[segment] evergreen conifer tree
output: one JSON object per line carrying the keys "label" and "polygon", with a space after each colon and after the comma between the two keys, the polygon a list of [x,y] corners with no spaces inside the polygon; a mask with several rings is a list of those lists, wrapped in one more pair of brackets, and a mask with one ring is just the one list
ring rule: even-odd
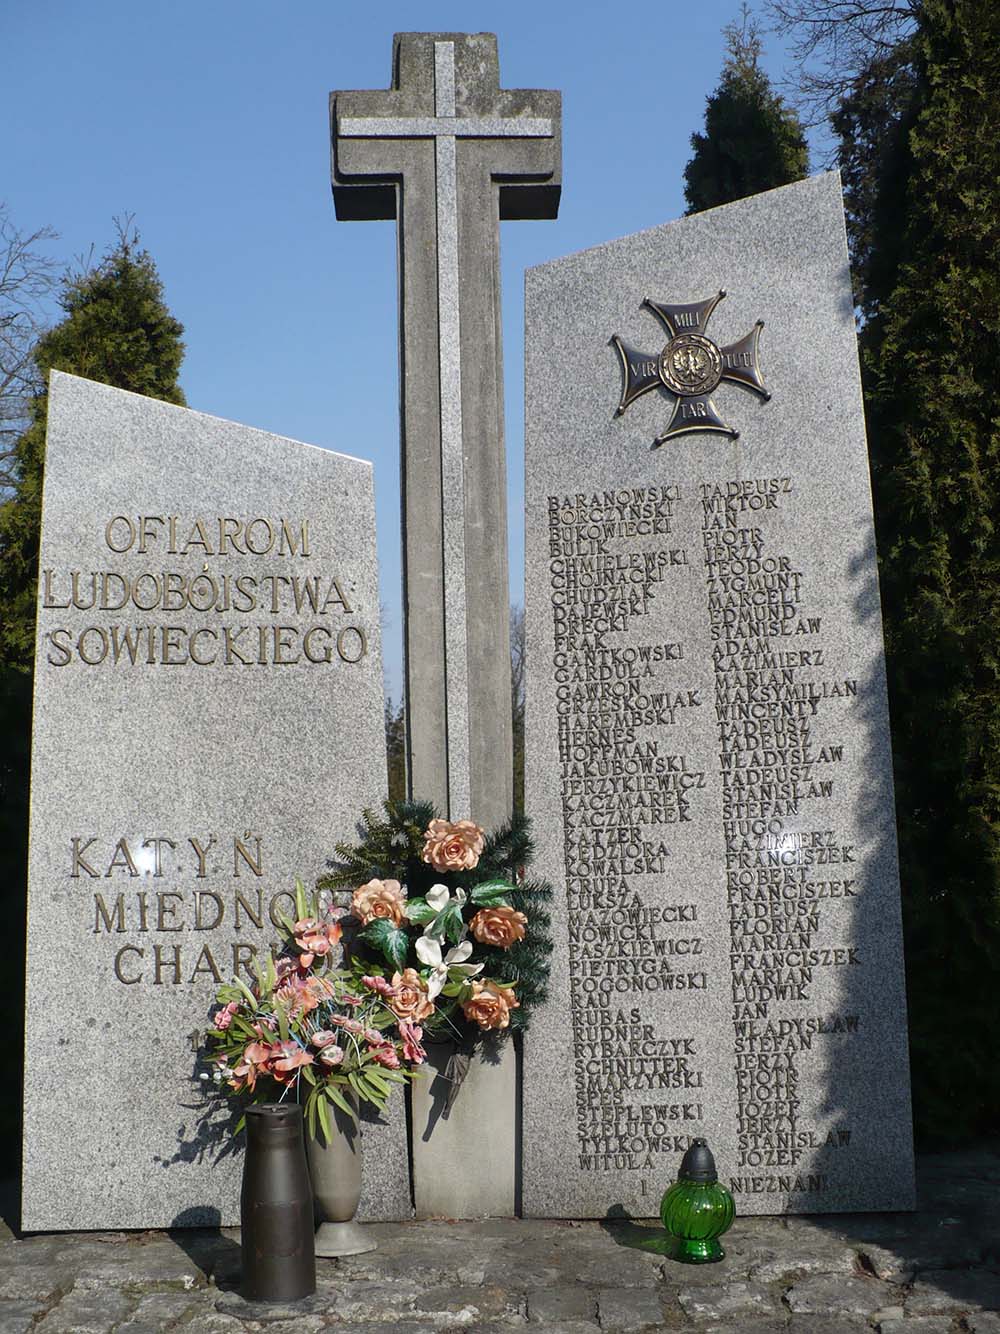
{"label": "evergreen conifer tree", "polygon": [[[162,285],[150,254],[139,247],[137,232],[127,223],[119,225],[118,241],[96,266],[66,277],[60,301],[66,317],[37,341],[34,358],[44,386],[49,370],[56,369],[177,404],[185,401],[177,379],[183,355],[182,325],[172,317],[163,300]],[[14,495],[0,507],[0,665],[29,674],[32,667],[42,478],[47,411],[47,388],[34,397],[31,422],[13,451],[16,480]]]}
{"label": "evergreen conifer tree", "polygon": [[927,1140],[958,1140],[995,1131],[1000,1098],[1000,1071],[995,1052],[995,1020],[1000,981],[1000,382],[1000,209],[1000,9],[994,0],[922,0],[911,53],[906,86],[882,84],[882,103],[900,114],[879,114],[876,78],[843,111],[841,133],[883,120],[875,181],[864,164],[866,132],[853,140],[861,187],[856,194],[855,253],[861,241],[862,343],[885,622],[903,900],[915,1112],[918,1132]]}
{"label": "evergreen conifer tree", "polygon": [[691,214],[804,178],[808,171],[808,150],[798,117],[774,91],[759,63],[762,48],[758,30],[744,5],[741,26],[731,25],[724,30],[728,52],[719,86],[707,99],[704,134],[695,132],[690,139],[694,153],[684,171],[687,212]]}

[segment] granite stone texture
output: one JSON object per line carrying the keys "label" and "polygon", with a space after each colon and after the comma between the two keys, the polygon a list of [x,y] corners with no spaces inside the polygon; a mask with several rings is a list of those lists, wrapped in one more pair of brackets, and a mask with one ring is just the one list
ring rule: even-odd
{"label": "granite stone texture", "polygon": [[[43,507],[33,738],[28,920],[23,1225],[29,1230],[194,1226],[237,1221],[241,1161],[217,1104],[204,1100],[195,1055],[212,1010],[214,990],[278,937],[269,914],[287,912],[297,876],[310,887],[363,805],[379,801],[386,784],[372,480],[368,463],[56,372],[51,382]],[[391,1125],[366,1127],[365,1208],[369,1217],[409,1216],[404,1110],[399,1102]]]}
{"label": "granite stone texture", "polygon": [[[391,88],[331,93],[332,187],[339,219],[397,219],[400,299],[400,372],[403,517],[403,588],[409,792],[455,819],[472,818],[489,830],[509,820],[513,801],[506,502],[499,266],[499,219],[556,217],[560,191],[560,95],[554,91],[501,89],[496,36],[489,33],[396,33],[393,44]],[[465,1090],[453,1121],[437,1118],[413,1137],[415,1203],[419,1214],[514,1213],[514,1156],[490,1178],[471,1160],[461,1178],[453,1169],[454,1148],[461,1140],[460,1119],[477,1117],[471,1090]],[[502,1143],[513,1145],[513,1119]]]}
{"label": "granite stone texture", "polygon": [[492,827],[509,818],[512,803],[507,544],[499,264],[499,219],[556,217],[559,202],[561,149],[560,94],[549,90],[502,89],[496,36],[490,33],[395,33],[390,88],[331,92],[332,187],[338,219],[397,219],[400,293],[400,379],[404,553],[404,623],[410,783],[413,795],[435,802],[442,812]]}
{"label": "granite stone texture", "polygon": [[884,661],[867,455],[839,177],[829,173],[546,264],[526,275],[526,428],[527,808],[538,836],[538,870],[556,885],[552,990],[524,1045],[524,1210],[531,1217],[652,1213],[692,1137],[707,1137],[740,1215],[912,1209],[914,1197],[903,962]]}

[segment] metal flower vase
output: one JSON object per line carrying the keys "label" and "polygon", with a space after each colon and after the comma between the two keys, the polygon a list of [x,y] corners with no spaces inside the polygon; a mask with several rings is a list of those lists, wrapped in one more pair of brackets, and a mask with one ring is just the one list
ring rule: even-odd
{"label": "metal flower vase", "polygon": [[[377,1249],[377,1244],[370,1232],[354,1221],[361,1194],[362,1142],[359,1124],[340,1108],[328,1103],[331,1134],[328,1142],[318,1127],[316,1136],[307,1136],[307,1154],[319,1225],[315,1235],[315,1255],[327,1258],[360,1254]],[[357,1111],[357,1100],[351,1095],[351,1105]]]}
{"label": "metal flower vase", "polygon": [[280,1103],[249,1106],[246,1112],[247,1142],[241,1193],[242,1294],[247,1300],[263,1302],[290,1302],[313,1294],[316,1286],[313,1241],[313,1201],[303,1142],[303,1118],[300,1106]]}

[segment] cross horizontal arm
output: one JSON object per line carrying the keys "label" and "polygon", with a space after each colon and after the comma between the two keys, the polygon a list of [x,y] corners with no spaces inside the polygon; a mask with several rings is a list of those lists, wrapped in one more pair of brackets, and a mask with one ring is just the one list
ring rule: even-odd
{"label": "cross horizontal arm", "polygon": [[340,119],[337,128],[343,138],[434,138],[442,135],[478,138],[546,138],[554,135],[551,119],[524,117],[501,118],[485,117],[345,117]]}

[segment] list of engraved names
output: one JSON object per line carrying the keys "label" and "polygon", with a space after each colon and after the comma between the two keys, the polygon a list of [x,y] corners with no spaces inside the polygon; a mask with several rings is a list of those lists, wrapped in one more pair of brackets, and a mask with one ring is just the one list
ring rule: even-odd
{"label": "list of engraved names", "polygon": [[[849,972],[861,962],[859,948],[845,938],[844,905],[861,893],[850,832],[837,829],[832,800],[846,746],[828,740],[859,693],[857,680],[835,672],[796,545],[807,539],[794,478],[785,476],[652,486],[548,497],[548,568],[566,894],[577,1144],[580,1171],[634,1174],[635,1195],[650,1195],[695,1135],[707,1133],[719,1111],[705,1106],[710,1067],[722,1048],[707,1049],[704,1026],[693,1019],[699,996],[724,999],[732,1030],[722,1040],[735,1102],[735,1147],[730,1184],[736,1195],[819,1196],[829,1188],[839,1152],[850,1145],[851,1127],[814,1116],[800,1095],[801,1060],[824,1043],[849,1044],[859,1032],[859,1015],[814,1000],[816,979],[830,970]],[[708,948],[705,895],[693,893],[686,870],[708,830],[717,849],[715,920],[728,922],[726,947]],[[687,608],[687,619],[663,614],[673,604]]]}

